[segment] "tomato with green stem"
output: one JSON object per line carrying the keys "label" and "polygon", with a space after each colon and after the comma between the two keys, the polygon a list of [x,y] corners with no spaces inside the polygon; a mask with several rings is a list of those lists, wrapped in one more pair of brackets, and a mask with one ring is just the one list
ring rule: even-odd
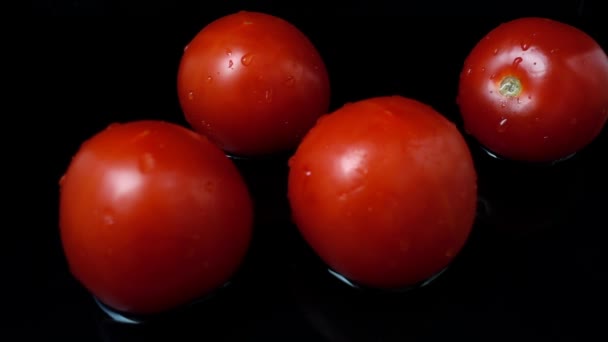
{"label": "tomato with green stem", "polygon": [[466,130],[488,150],[499,157],[528,162],[547,162],[566,158],[587,146],[600,134],[608,118],[608,57],[599,44],[590,36],[581,30],[570,25],[545,18],[520,18],[503,24],[490,31],[472,50],[466,59],[460,77],[457,101],[462,115]]}

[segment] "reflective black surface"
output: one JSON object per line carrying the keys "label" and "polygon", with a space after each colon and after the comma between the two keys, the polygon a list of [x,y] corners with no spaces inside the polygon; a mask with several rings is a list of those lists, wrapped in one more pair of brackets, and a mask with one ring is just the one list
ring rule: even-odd
{"label": "reflective black surface", "polygon": [[[8,328],[17,328],[19,339],[0,336],[1,340],[55,339],[65,341],[425,341],[463,340],[468,341],[603,341],[608,280],[606,235],[608,135],[606,129],[592,145],[569,159],[552,165],[528,165],[492,158],[470,138],[479,178],[479,207],[474,230],[464,250],[444,273],[424,288],[401,293],[364,291],[349,287],[332,276],[301,239],[290,220],[286,197],[287,155],[260,160],[234,160],[244,176],[255,199],[256,221],[254,241],[244,266],[227,287],[191,307],[138,325],[115,322],[70,275],[61,251],[57,223],[58,180],[81,142],[113,122],[150,118],[186,124],[178,107],[175,81],[176,69],[184,45],[205,25],[217,17],[243,8],[262,10],[288,18],[310,37],[325,59],[332,82],[332,110],[347,102],[378,95],[399,94],[427,102],[460,126],[455,99],[459,72],[466,54],[487,31],[503,21],[527,14],[546,15],[583,28],[608,49],[608,26],[603,18],[585,16],[598,8],[595,1],[567,1],[547,7],[531,1],[528,9],[518,12],[524,3],[515,4],[498,18],[408,18],[356,17],[352,15],[375,11],[387,14],[409,14],[382,1],[367,4],[363,2],[326,9],[326,16],[303,16],[313,9],[303,2],[274,7],[267,1],[245,6],[234,1],[213,5],[134,1],[119,5],[99,0],[70,2],[38,1],[35,11],[44,14],[168,14],[159,17],[38,19],[31,21],[34,34],[27,36],[31,85],[25,90],[32,101],[26,105],[37,156],[45,156],[48,162],[35,161],[27,183],[31,188],[25,206],[40,205],[36,215],[24,216],[18,243],[10,243],[11,263],[16,266],[8,298],[17,305],[4,322]],[[455,9],[431,1],[412,6],[418,9]],[[462,9],[475,8],[464,1]]]}

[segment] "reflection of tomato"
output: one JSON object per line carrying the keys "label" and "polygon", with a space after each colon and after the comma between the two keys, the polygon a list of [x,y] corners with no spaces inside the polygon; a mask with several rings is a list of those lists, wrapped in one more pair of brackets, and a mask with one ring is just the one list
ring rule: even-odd
{"label": "reflection of tomato", "polygon": [[491,151],[502,157],[525,161],[552,161],[571,155],[589,144],[601,131],[608,117],[608,57],[598,44],[587,34],[571,26],[551,20],[538,18],[523,18],[500,25],[477,44],[466,59],[460,79],[458,102],[467,130]]}
{"label": "reflection of tomato", "polygon": [[384,288],[405,287],[426,279],[446,267],[463,246],[471,230],[476,208],[476,174],[469,149],[456,127],[430,107],[413,100],[397,97],[383,97],[369,99],[347,105],[331,114],[324,116],[306,136],[290,161],[289,185],[288,192],[294,221],[305,239],[324,261],[335,271],[361,285]]}
{"label": "reflection of tomato", "polygon": [[236,168],[220,149],[198,134],[173,124],[155,121],[140,121],[125,124],[113,125],[86,141],[73,159],[61,183],[60,202],[60,230],[65,253],[73,275],[101,301],[118,310],[139,313],[155,313],[179,306],[206,294],[226,282],[236,270],[248,248],[252,226],[252,205],[247,188]]}
{"label": "reflection of tomato", "polygon": [[285,20],[262,13],[248,12],[239,12],[216,20],[202,29],[185,49],[178,71],[178,95],[185,117],[194,129],[206,135],[224,150],[232,154],[247,156],[269,154],[294,148],[306,132],[320,115],[325,114],[329,105],[329,81],[324,62],[314,46],[302,32]]}

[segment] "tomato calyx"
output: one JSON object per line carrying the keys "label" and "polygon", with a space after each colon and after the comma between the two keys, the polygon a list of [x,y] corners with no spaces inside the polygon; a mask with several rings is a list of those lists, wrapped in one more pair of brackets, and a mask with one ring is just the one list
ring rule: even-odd
{"label": "tomato calyx", "polygon": [[521,81],[517,77],[509,75],[503,78],[499,85],[498,91],[502,95],[506,97],[516,97],[520,95],[522,90],[522,86]]}

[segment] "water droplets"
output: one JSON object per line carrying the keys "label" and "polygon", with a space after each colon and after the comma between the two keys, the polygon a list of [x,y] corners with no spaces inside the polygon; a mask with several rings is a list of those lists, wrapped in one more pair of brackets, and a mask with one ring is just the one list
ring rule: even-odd
{"label": "water droplets", "polygon": [[194,95],[192,91],[190,91],[187,96],[188,98],[188,100],[192,100],[194,99]]}
{"label": "water droplets", "polygon": [[493,51],[493,55],[497,55],[499,51],[498,47],[497,49],[496,47]]}
{"label": "water droplets", "polygon": [[228,62],[228,68],[232,69],[234,64],[234,63],[232,59],[231,58]]}
{"label": "water droplets", "polygon": [[206,82],[209,83],[211,83],[213,81],[213,77],[210,75],[209,74],[206,78]]}
{"label": "water droplets", "polygon": [[496,78],[496,74],[495,73],[490,75],[490,80],[492,80]]}
{"label": "water droplets", "polygon": [[212,181],[208,181],[204,183],[203,187],[204,191],[210,193],[214,191],[215,189],[215,185]]}
{"label": "water droplets", "polygon": [[115,122],[110,124],[106,127],[106,130],[110,130],[117,127],[121,125],[120,123]]}
{"label": "water droplets", "polygon": [[264,102],[269,103],[271,103],[273,100],[273,90],[271,88],[264,90]]}
{"label": "water droplets", "polygon": [[521,57],[516,57],[513,61],[513,67],[517,67],[523,60]]}
{"label": "water droplets", "polygon": [[559,48],[553,48],[555,49],[551,49],[550,52],[552,54],[554,54],[558,52],[559,50]]}
{"label": "water droplets", "polygon": [[290,88],[294,86],[296,81],[294,77],[292,75],[288,75],[285,81],[284,82],[285,86],[289,87]]}
{"label": "water droplets", "polygon": [[156,165],[156,161],[154,157],[151,153],[145,153],[139,158],[138,163],[139,168],[142,173],[148,173],[152,171],[155,167]]}
{"label": "water droplets", "polygon": [[486,70],[485,66],[484,68],[483,66],[481,69],[481,72],[485,72]]}
{"label": "water droplets", "polygon": [[506,118],[502,118],[500,122],[498,123],[497,130],[498,133],[503,133],[507,130],[508,126],[508,119]]}
{"label": "water droplets", "polygon": [[228,57],[232,56],[232,50],[228,48],[227,48],[225,52],[227,56],[230,56]]}
{"label": "water droplets", "polygon": [[101,216],[101,218],[103,225],[107,227],[112,226],[113,226],[116,222],[115,214],[112,209],[108,208],[106,208],[102,211]]}
{"label": "water droplets", "polygon": [[472,72],[472,68],[467,68],[466,73],[466,75],[470,75]]}
{"label": "water droplets", "polygon": [[185,52],[188,50],[189,46],[190,45],[186,45],[183,50]]}
{"label": "water droplets", "polygon": [[530,43],[528,42],[522,42],[521,45],[522,51],[527,51],[530,47]]}
{"label": "water droplets", "polygon": [[204,120],[201,120],[201,125],[205,127],[207,130],[211,130],[211,124],[208,122]]}
{"label": "water droplets", "polygon": [[249,53],[244,55],[243,55],[241,59],[241,63],[245,66],[249,66],[252,62],[254,58],[254,55]]}

